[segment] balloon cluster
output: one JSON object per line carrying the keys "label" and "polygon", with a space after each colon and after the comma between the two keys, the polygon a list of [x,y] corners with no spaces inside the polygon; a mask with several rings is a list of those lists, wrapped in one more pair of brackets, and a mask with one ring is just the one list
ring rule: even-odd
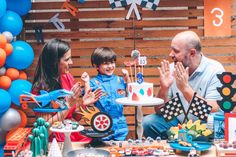
{"label": "balloon cluster", "polygon": [[16,41],[15,37],[21,33],[23,27],[23,23],[21,17],[27,14],[32,7],[31,0],[0,0],[0,156],[3,156],[2,148],[5,143],[5,137],[7,132],[18,126],[21,122],[21,114],[15,109],[11,108],[11,104],[20,105],[19,101],[19,97],[24,91],[28,93],[31,89],[31,83],[27,79],[27,75],[23,70],[27,68],[32,64],[34,57],[34,53],[32,47],[27,43],[23,41]]}

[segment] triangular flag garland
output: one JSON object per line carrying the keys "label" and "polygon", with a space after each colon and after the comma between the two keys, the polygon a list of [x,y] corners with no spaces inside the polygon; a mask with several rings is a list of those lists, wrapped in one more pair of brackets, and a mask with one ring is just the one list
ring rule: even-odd
{"label": "triangular flag garland", "polygon": [[178,93],[176,93],[177,96],[165,103],[165,104],[160,110],[161,113],[166,121],[168,122],[174,119],[174,117],[176,117],[183,113],[185,114],[185,111],[181,101]]}
{"label": "triangular flag garland", "polygon": [[48,157],[62,157],[62,154],[59,146],[57,142],[56,138],[53,138],[53,140],[50,147],[48,155]]}
{"label": "triangular flag garland", "polygon": [[154,10],[156,10],[157,7],[160,1],[161,0],[109,0],[110,5],[112,9],[115,8],[119,7],[123,7],[127,6],[131,4],[131,5],[127,14],[126,19],[129,19],[132,12],[133,10],[135,14],[137,19],[139,20],[141,19],[140,14],[138,10],[137,5]]}

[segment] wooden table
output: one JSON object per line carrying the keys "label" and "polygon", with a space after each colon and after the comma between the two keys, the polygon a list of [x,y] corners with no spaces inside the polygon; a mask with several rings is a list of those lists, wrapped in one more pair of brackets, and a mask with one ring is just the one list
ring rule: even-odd
{"label": "wooden table", "polygon": [[[216,148],[213,144],[211,148],[210,149],[210,150],[202,152],[201,151],[201,155],[199,156],[204,157],[216,157]],[[86,148],[84,147],[86,143],[78,142],[73,142],[72,145],[72,149],[74,150],[81,149]],[[177,154],[175,155],[171,155],[171,157],[184,157],[184,156],[186,157],[187,155],[187,153],[177,151]],[[108,141],[107,144],[105,147],[99,147],[99,149],[109,150],[107,149],[111,148],[111,146]],[[169,147],[169,144],[164,141],[162,141],[163,145],[164,145],[168,147]],[[126,142],[125,141],[123,145],[125,145],[128,143]],[[117,146],[118,148],[118,144],[117,142]],[[154,145],[156,144],[155,142]]]}

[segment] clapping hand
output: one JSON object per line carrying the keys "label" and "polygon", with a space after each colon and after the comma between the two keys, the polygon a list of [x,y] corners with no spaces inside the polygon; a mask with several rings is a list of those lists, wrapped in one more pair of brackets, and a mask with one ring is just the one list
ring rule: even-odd
{"label": "clapping hand", "polygon": [[175,66],[174,75],[174,76],[176,80],[176,84],[178,89],[182,92],[187,88],[189,87],[188,81],[189,77],[189,67],[185,68],[184,67],[182,63],[181,62],[177,62]]}
{"label": "clapping hand", "polygon": [[161,67],[158,68],[160,75],[160,84],[161,88],[165,89],[169,89],[170,85],[171,86],[173,82],[173,77],[170,71],[169,65],[169,61],[165,60],[164,59],[161,63]]}
{"label": "clapping hand", "polygon": [[81,83],[80,82],[76,82],[78,83],[75,83],[71,89],[71,92],[73,92],[73,95],[69,98],[69,102],[73,102],[79,100],[80,97],[82,93]]}
{"label": "clapping hand", "polygon": [[81,76],[82,81],[84,81],[86,83],[90,81],[90,78],[87,72],[84,72]]}
{"label": "clapping hand", "polygon": [[93,89],[89,89],[85,94],[83,97],[83,105],[91,105],[95,103],[102,95],[102,90],[100,88],[96,89],[93,93],[92,90]]}
{"label": "clapping hand", "polygon": [[131,81],[129,76],[129,72],[125,69],[122,69],[123,78],[126,83],[130,83]]}

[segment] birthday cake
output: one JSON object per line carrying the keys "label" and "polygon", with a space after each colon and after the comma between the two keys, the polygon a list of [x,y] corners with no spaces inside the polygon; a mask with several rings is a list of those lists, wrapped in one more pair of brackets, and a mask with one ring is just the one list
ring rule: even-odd
{"label": "birthday cake", "polygon": [[140,84],[136,82],[133,82],[128,84],[128,99],[133,101],[137,101],[151,99],[153,98],[153,83],[142,82],[141,84]]}

